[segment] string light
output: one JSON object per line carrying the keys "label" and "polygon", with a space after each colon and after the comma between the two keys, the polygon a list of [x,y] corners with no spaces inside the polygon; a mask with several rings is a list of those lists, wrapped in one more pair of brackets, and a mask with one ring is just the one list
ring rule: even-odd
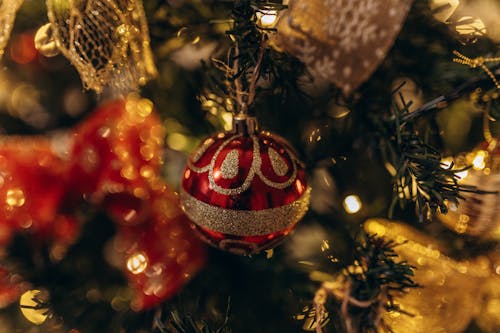
{"label": "string light", "polygon": [[472,161],[472,165],[475,170],[483,170],[486,166],[486,162],[485,160],[488,152],[481,150],[477,152]]}
{"label": "string light", "polygon": [[146,269],[148,265],[148,260],[144,253],[139,252],[132,255],[127,259],[126,266],[127,268],[131,273],[136,275],[141,273]]}
{"label": "string light", "polygon": [[359,212],[362,207],[362,204],[360,199],[359,196],[355,195],[350,195],[346,197],[345,198],[343,202],[343,206],[346,212],[350,214],[354,214],[358,212]]}
{"label": "string light", "polygon": [[272,28],[276,24],[278,16],[278,10],[267,9],[265,10],[261,10],[256,13],[258,21],[258,25],[261,27],[266,28]]}
{"label": "string light", "polygon": [[460,179],[458,180],[462,180],[468,176],[468,170],[464,170],[456,173],[454,174]]}
{"label": "string light", "polygon": [[166,142],[169,147],[174,150],[181,151],[187,148],[188,144],[189,144],[188,140],[186,136],[180,133],[172,133],[167,136]]}

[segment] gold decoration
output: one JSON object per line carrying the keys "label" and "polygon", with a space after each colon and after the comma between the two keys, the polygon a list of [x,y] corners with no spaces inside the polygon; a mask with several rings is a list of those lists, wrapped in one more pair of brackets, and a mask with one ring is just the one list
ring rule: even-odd
{"label": "gold decoration", "polygon": [[462,183],[475,186],[482,190],[492,192],[487,194],[466,193],[463,195],[465,200],[460,201],[458,206],[453,203],[448,203],[448,210],[447,214],[439,214],[438,217],[443,224],[459,234],[466,234],[478,237],[493,239],[500,239],[500,157],[496,156],[494,151],[497,145],[497,140],[492,140],[487,150],[478,149],[467,155],[465,159],[465,164],[473,166],[461,181]]}
{"label": "gold decoration", "polygon": [[456,32],[467,41],[473,43],[478,39],[476,37],[485,36],[487,32],[486,27],[484,23],[481,19],[470,16],[464,16],[459,19],[453,23],[455,27]]}
{"label": "gold decoration", "polygon": [[491,79],[495,83],[496,88],[500,89],[500,83],[495,76],[491,71],[485,64],[492,62],[500,62],[500,57],[485,57],[469,58],[462,54],[457,51],[453,51],[453,54],[458,58],[454,58],[453,61],[458,63],[470,66],[471,68],[475,68],[479,67],[484,70]]}
{"label": "gold decoration", "polygon": [[274,172],[279,176],[284,176],[288,173],[289,169],[286,163],[281,156],[277,151],[270,147],[268,150],[269,158]]}
{"label": "gold decoration", "polygon": [[39,308],[40,304],[36,300],[41,292],[38,290],[29,290],[22,294],[19,301],[20,305],[20,309],[25,318],[29,321],[36,325],[40,325],[44,323],[47,317],[47,308],[41,307]]}
{"label": "gold decoration", "polygon": [[240,210],[226,209],[214,206],[201,201],[192,196],[181,188],[180,194],[183,207],[185,213],[192,221],[201,226],[217,232],[238,236],[253,236],[270,234],[287,228],[295,224],[300,221],[307,211],[308,207],[311,189],[309,187],[300,198],[288,205],[268,209],[249,211],[251,210]]}
{"label": "gold decoration", "polygon": [[441,22],[446,22],[453,14],[459,5],[459,0],[430,0],[430,8],[432,12],[435,19]]}
{"label": "gold decoration", "polygon": [[500,274],[494,274],[487,282],[483,284],[482,289],[484,295],[482,304],[481,305],[481,310],[475,319],[477,325],[481,328],[481,332],[488,333],[496,333],[500,332]]}
{"label": "gold decoration", "polygon": [[142,0],[89,0],[83,1],[47,0],[48,15],[55,41],[61,52],[77,69],[86,88],[101,92],[104,87],[110,87],[122,92],[137,90],[139,85],[145,84],[147,80],[155,76],[157,72],[154,63],[150,46],[147,23],[143,7]]}
{"label": "gold decoration", "polygon": [[52,57],[60,54],[60,52],[56,41],[53,36],[50,23],[47,23],[38,29],[35,35],[34,41],[35,43],[35,47],[40,53],[46,57]]}
{"label": "gold decoration", "polygon": [[396,37],[410,8],[411,0],[355,0],[351,1],[333,0],[312,0],[306,1],[290,0],[288,10],[284,11],[278,23],[278,32],[276,41],[278,46],[296,56],[308,66],[312,73],[325,80],[333,82],[341,88],[345,94],[349,94],[370,77],[373,72],[383,60]]}
{"label": "gold decoration", "polygon": [[400,257],[416,267],[414,281],[422,287],[415,289],[406,294],[395,294],[395,301],[400,307],[402,311],[386,312],[383,317],[385,322],[391,327],[394,333],[411,333],[434,332],[460,333],[465,330],[474,316],[479,313],[478,300],[482,284],[491,272],[488,259],[480,258],[470,261],[455,261],[443,253],[443,246],[434,239],[403,224],[381,219],[370,219],[363,225],[366,231],[396,242],[398,245],[394,248]]}
{"label": "gold decoration", "polygon": [[222,178],[225,179],[232,179],[237,176],[239,169],[239,161],[238,152],[236,149],[232,149],[226,156],[220,168]]}
{"label": "gold decoration", "polygon": [[0,0],[0,59],[4,53],[4,50],[9,40],[11,31],[13,27],[17,11],[22,4],[24,0]]}

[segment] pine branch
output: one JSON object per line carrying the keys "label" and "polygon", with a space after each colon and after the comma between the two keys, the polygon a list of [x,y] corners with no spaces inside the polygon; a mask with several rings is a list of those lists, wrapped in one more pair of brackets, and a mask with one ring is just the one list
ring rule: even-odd
{"label": "pine branch", "polygon": [[152,332],[165,333],[231,333],[230,327],[228,326],[230,309],[230,301],[229,299],[225,319],[219,328],[215,329],[210,328],[208,324],[202,320],[196,321],[191,314],[182,314],[182,316],[178,310],[171,311],[166,320],[162,319],[160,310],[155,316],[153,327],[154,331]]}
{"label": "pine branch", "polygon": [[[459,86],[449,93],[450,94],[440,96],[426,103],[410,113],[406,112],[401,118],[401,123],[405,123],[430,113],[438,111],[448,107],[450,103],[460,98],[466,94],[471,93],[478,88],[482,90],[489,90],[495,87],[495,83],[489,77],[479,76],[470,79]],[[496,76],[500,76],[500,66],[496,66],[490,71]]]}
{"label": "pine branch", "polygon": [[[481,194],[489,193],[472,186],[459,183],[460,177],[456,174],[468,168],[453,169],[453,165],[446,167],[441,163],[442,157],[438,150],[425,143],[420,137],[412,121],[418,118],[408,111],[411,103],[404,100],[403,96],[399,93],[401,108],[393,98],[391,116],[377,124],[382,134],[382,153],[386,160],[386,165],[393,176],[394,194],[388,217],[393,217],[394,210],[398,202],[402,209],[409,202],[415,202],[420,222],[429,221],[439,211],[443,213],[447,212],[447,201],[458,204],[458,199],[463,199],[462,194],[469,192]],[[458,89],[450,95],[440,98],[444,100],[451,100],[462,91],[468,91],[473,84],[469,83],[464,87]],[[441,104],[432,102],[416,111],[421,112],[419,116],[423,115],[426,111],[439,108]]]}
{"label": "pine branch", "polygon": [[217,95],[231,98],[235,104],[240,105],[240,109],[251,107],[255,96],[261,96],[265,94],[278,94],[284,97],[292,94],[306,96],[298,86],[298,78],[306,73],[305,66],[297,59],[287,54],[274,50],[269,44],[269,35],[276,29],[263,27],[258,24],[258,13],[265,13],[270,10],[278,12],[287,7],[278,2],[245,0],[235,2],[231,15],[232,28],[225,32],[231,41],[231,45],[224,60],[214,59],[208,64],[204,64],[207,80],[204,99],[208,100],[211,93]]}
{"label": "pine branch", "polygon": [[314,304],[315,327],[317,333],[322,333],[322,326],[327,325],[325,301],[321,296],[322,292],[333,295],[335,299],[337,309],[339,313],[337,326],[341,331],[346,333],[365,332],[375,333],[382,327],[390,330],[387,324],[383,322],[382,318],[384,311],[400,310],[394,299],[394,292],[403,293],[419,286],[412,280],[414,267],[410,265],[405,261],[397,261],[398,256],[394,250],[396,243],[392,241],[387,241],[374,235],[370,235],[363,233],[360,240],[355,243],[353,260],[352,264],[344,267],[343,272],[335,281],[324,282],[322,286],[316,293]]}

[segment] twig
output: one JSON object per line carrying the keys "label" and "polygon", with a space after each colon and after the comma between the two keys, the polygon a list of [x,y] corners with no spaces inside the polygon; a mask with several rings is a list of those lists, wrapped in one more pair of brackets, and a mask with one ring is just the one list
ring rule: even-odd
{"label": "twig", "polygon": [[[259,78],[262,65],[263,58],[268,44],[268,40],[267,36],[263,33],[260,45],[259,50],[257,61],[254,68],[250,82],[248,94],[248,98],[246,107],[252,104],[254,100],[256,92],[256,84]],[[244,109],[245,113],[248,111]]]}
{"label": "twig", "polygon": [[[494,84],[490,78],[479,77],[475,77],[467,81],[455,89],[449,94],[440,96],[426,103],[420,107],[410,113],[405,114],[401,117],[401,121],[404,123],[412,120],[419,117],[435,111],[441,110],[447,107],[451,102],[460,98],[465,94],[473,91],[479,87],[491,87],[492,83]],[[500,75],[500,66],[495,66],[491,71],[495,77]]]}

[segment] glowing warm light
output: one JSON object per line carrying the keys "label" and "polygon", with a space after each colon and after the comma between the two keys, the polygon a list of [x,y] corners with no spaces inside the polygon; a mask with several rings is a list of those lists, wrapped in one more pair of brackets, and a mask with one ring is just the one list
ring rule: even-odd
{"label": "glowing warm light", "polygon": [[46,321],[47,315],[46,313],[47,309],[45,308],[35,308],[39,305],[36,301],[37,296],[41,292],[38,290],[29,290],[22,294],[19,301],[20,307],[21,312],[27,320],[36,325],[40,325]]}
{"label": "glowing warm light", "polygon": [[259,24],[259,26],[266,28],[270,28],[274,26],[276,23],[278,15],[278,11],[276,10],[262,10],[258,12],[257,11],[257,16]]}
{"label": "glowing warm light", "polygon": [[465,170],[458,172],[455,174],[459,179],[460,180],[462,180],[468,176],[468,170]]}
{"label": "glowing warm light", "polygon": [[343,204],[345,211],[350,214],[354,214],[360,211],[362,204],[360,199],[359,196],[355,195],[349,195],[344,199]]}
{"label": "glowing warm light", "polygon": [[166,139],[167,144],[171,149],[181,151],[179,150],[183,150],[187,147],[188,143],[188,140],[185,135],[178,133],[173,133],[169,135],[168,134],[167,141]]}
{"label": "glowing warm light", "polygon": [[21,189],[16,188],[12,189],[9,189],[6,194],[6,204],[12,207],[20,207],[24,205],[25,201],[25,197],[24,193]]}
{"label": "glowing warm light", "polygon": [[147,268],[148,264],[148,260],[145,254],[141,253],[135,253],[128,258],[126,264],[128,270],[133,274],[139,274],[141,273]]}
{"label": "glowing warm light", "polygon": [[321,245],[321,251],[324,252],[330,249],[330,245],[328,241],[329,240],[322,240]]}
{"label": "glowing warm light", "polygon": [[486,163],[485,160],[488,152],[481,150],[480,151],[479,150],[474,158],[473,157],[472,164],[474,169],[477,170],[482,170],[486,167]]}
{"label": "glowing warm light", "polygon": [[233,117],[231,112],[225,112],[223,113],[222,114],[222,118],[224,122],[224,129],[227,131],[231,130],[232,126],[232,123]]}
{"label": "glowing warm light", "polygon": [[385,226],[375,220],[370,220],[365,223],[365,229],[369,232],[373,234],[375,234],[380,237],[384,236],[386,234],[386,230]]}

